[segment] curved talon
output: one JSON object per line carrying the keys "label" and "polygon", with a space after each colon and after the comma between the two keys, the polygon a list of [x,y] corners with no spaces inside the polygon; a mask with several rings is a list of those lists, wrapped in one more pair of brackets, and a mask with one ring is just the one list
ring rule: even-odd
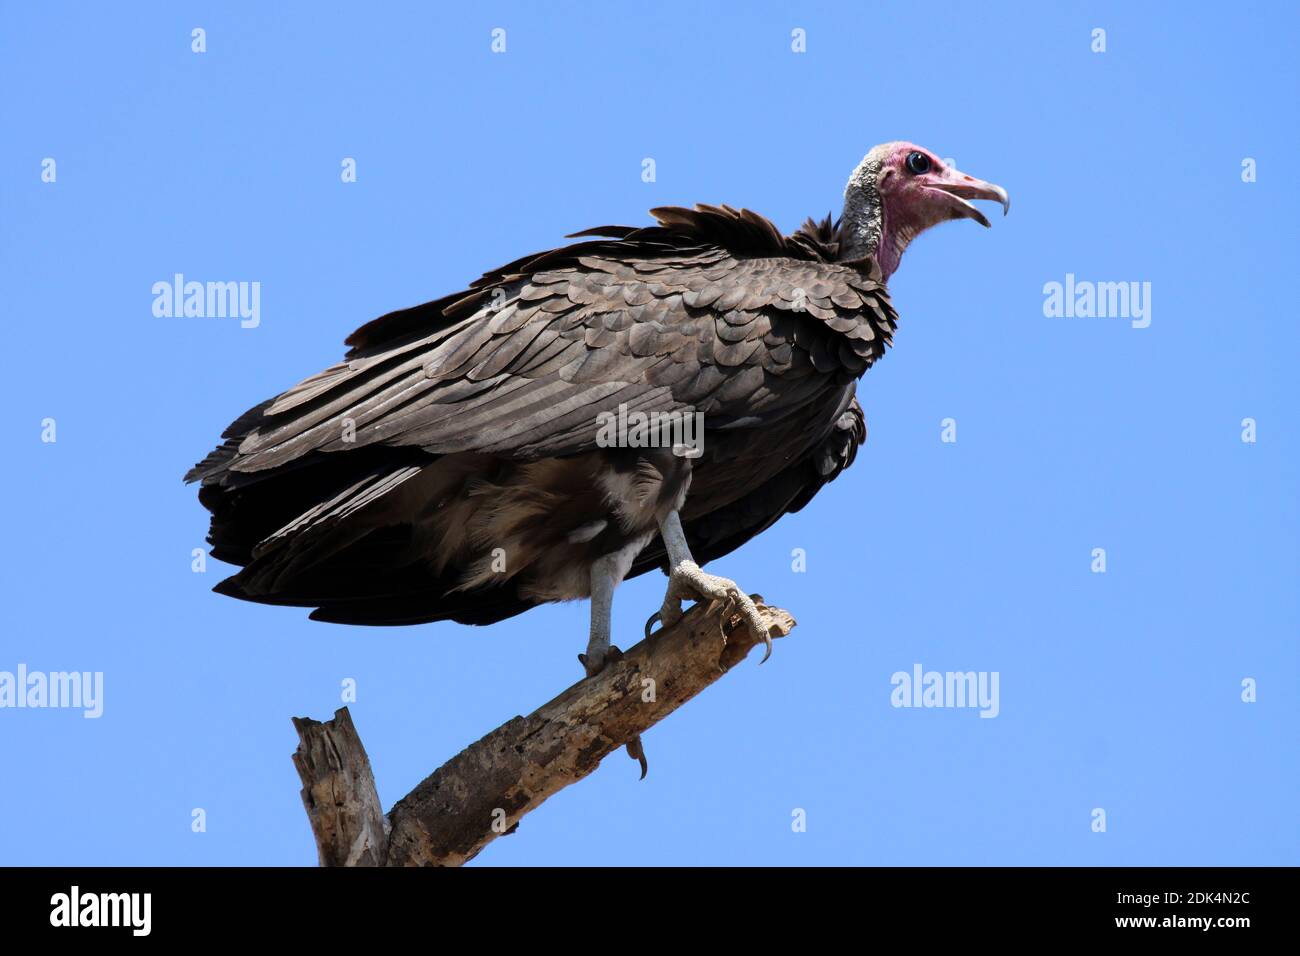
{"label": "curved talon", "polygon": [[581,652],[578,656],[578,660],[583,667],[587,678],[593,677],[600,673],[604,668],[606,662],[603,657],[597,660]]}
{"label": "curved talon", "polygon": [[734,586],[727,589],[727,603],[720,618],[720,627],[725,641],[727,636],[726,624],[732,616],[738,613],[742,616],[755,636],[763,641],[766,653],[759,663],[763,663],[770,658],[773,646],[769,628],[766,625],[753,600]]}
{"label": "curved talon", "polygon": [[773,644],[770,631],[756,605],[751,601],[745,615],[748,625],[755,635],[763,641],[765,648],[765,653],[759,664],[763,663],[771,656]]}
{"label": "curved talon", "polygon": [[645,625],[644,634],[645,638],[648,639],[652,636],[652,628],[656,621],[662,622],[661,613],[657,611],[648,618],[648,619]]}
{"label": "curved talon", "polygon": [[773,644],[770,634],[770,630],[755,606],[751,602],[750,607],[743,609],[745,619],[747,624],[756,637],[761,639],[765,647],[764,657],[759,661],[760,665],[771,657]]}
{"label": "curved talon", "polygon": [[[622,661],[624,654],[618,646],[610,644],[601,653],[589,655],[580,652],[577,656],[585,671],[588,679],[592,678],[610,666]],[[648,764],[639,734],[627,742],[625,746],[629,757],[638,761],[641,768],[640,779],[644,780],[648,772]],[[656,614],[647,625],[647,631],[651,622],[660,615]]]}
{"label": "curved talon", "polygon": [[740,616],[750,629],[756,641],[761,639],[766,649],[760,664],[770,658],[772,651],[772,640],[770,631],[756,603],[761,597],[752,598],[741,590],[734,581],[705,573],[693,562],[683,561],[672,570],[663,608],[647,622],[647,637],[650,636],[650,627],[657,618],[665,629],[681,618],[681,602],[685,597],[708,603],[711,608],[721,605],[719,628],[724,644],[728,636],[727,626],[733,616]]}
{"label": "curved talon", "polygon": [[640,780],[644,780],[648,772],[648,763],[641,740],[640,734],[627,741],[625,748],[628,755],[639,762],[641,769]]}
{"label": "curved talon", "polygon": [[606,647],[599,655],[589,655],[581,652],[577,656],[586,673],[587,678],[593,677],[600,673],[608,666],[622,660],[624,655],[620,648],[611,644]]}

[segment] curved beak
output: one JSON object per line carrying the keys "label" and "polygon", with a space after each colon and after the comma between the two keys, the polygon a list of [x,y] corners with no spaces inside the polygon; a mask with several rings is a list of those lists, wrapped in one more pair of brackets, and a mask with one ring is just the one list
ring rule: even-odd
{"label": "curved beak", "polygon": [[1003,206],[1004,216],[1009,212],[1010,202],[1006,190],[997,185],[980,180],[965,174],[954,168],[947,168],[926,186],[941,191],[951,198],[954,216],[972,219],[989,228],[990,223],[983,213],[966,200],[985,200],[998,202]]}

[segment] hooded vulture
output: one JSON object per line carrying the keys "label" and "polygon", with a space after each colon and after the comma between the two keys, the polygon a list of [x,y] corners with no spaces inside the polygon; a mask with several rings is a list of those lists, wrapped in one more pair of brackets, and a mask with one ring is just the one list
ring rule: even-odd
{"label": "hooded vulture", "polygon": [[212,556],[243,568],[215,590],[254,602],[311,607],[313,620],[359,625],[407,625],[446,620],[485,626],[551,601],[591,598],[591,637],[581,661],[591,675],[609,658],[611,595],[620,581],[661,566],[670,576],[666,599],[656,617],[666,626],[680,617],[682,599],[723,600],[765,637],[755,604],[735,583],[700,570],[801,507],[852,463],[867,431],[854,385],[891,342],[897,319],[885,287],[908,243],[931,225],[962,217],[989,224],[969,199],[1008,201],[1004,189],[965,175],[913,143],[890,143],[872,149],[848,179],[843,213],[785,235],[761,215],[723,205],[652,209],[655,225],[598,227],[570,236],[582,241],[522,258],[489,272],[459,293],[379,317],[351,334],[345,359],[240,415],[223,433],[224,441],[187,473],[211,515]]}

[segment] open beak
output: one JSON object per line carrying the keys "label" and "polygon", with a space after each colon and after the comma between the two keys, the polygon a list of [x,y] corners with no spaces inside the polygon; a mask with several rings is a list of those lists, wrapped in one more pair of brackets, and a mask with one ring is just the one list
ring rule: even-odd
{"label": "open beak", "polygon": [[937,179],[927,184],[927,187],[940,191],[948,196],[955,218],[960,217],[972,219],[989,228],[990,223],[983,213],[967,200],[981,200],[996,201],[1002,205],[1005,216],[1009,210],[1010,202],[1007,192],[1001,187],[969,176],[953,168],[944,170]]}

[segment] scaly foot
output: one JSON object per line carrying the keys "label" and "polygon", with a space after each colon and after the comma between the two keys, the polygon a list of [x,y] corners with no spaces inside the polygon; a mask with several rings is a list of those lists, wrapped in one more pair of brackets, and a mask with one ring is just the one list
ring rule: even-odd
{"label": "scaly foot", "polygon": [[583,666],[587,677],[592,677],[598,674],[609,664],[614,663],[622,659],[623,653],[616,645],[607,645],[602,651],[589,649],[590,653],[581,653],[577,655],[579,661]]}
{"label": "scaly foot", "polygon": [[754,601],[731,580],[703,572],[695,562],[683,561],[674,567],[669,576],[669,583],[663,606],[646,622],[645,635],[650,638],[654,621],[659,621],[664,628],[671,627],[683,617],[682,599],[724,603],[723,624],[734,614],[739,614],[754,634],[764,642],[765,654],[760,664],[771,656],[772,642],[768,628]]}

